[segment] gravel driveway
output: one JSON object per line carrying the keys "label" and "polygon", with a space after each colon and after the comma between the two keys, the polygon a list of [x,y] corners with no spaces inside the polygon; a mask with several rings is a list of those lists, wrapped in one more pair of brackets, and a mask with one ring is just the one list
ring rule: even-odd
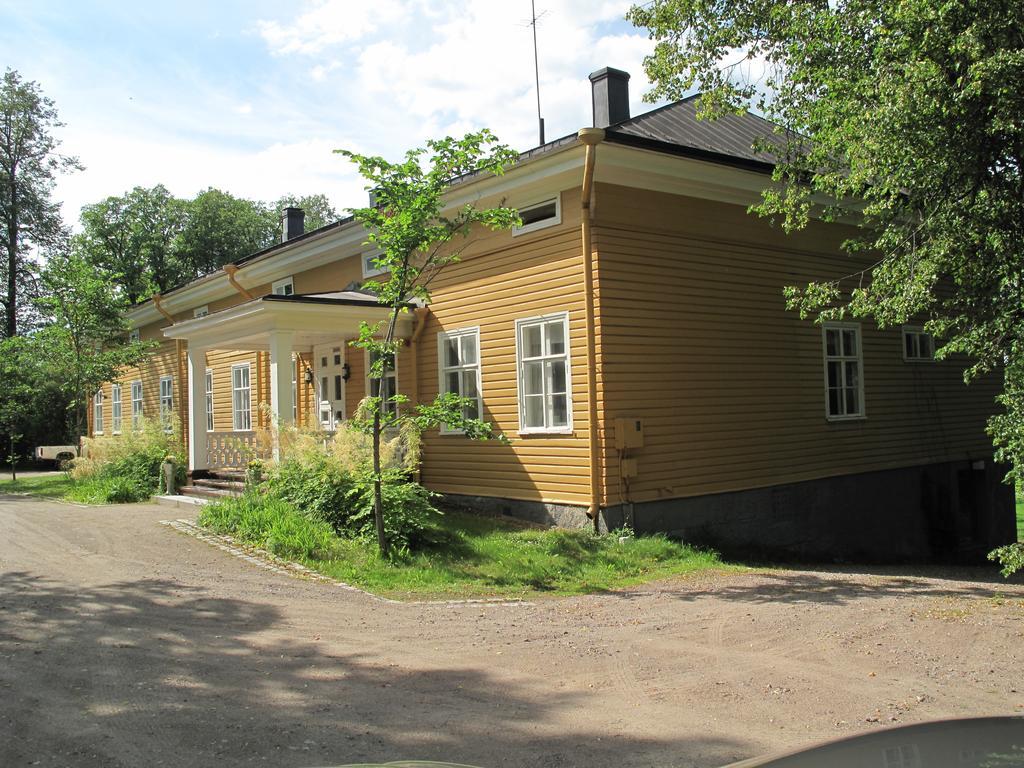
{"label": "gravel driveway", "polygon": [[11,497],[0,498],[0,766],[324,766],[369,760],[440,759],[483,766],[711,766],[843,734],[939,717],[1024,713],[1024,586],[1004,584],[992,570],[890,572],[776,571],[662,582],[641,590],[512,606],[383,604],[339,588],[271,573],[158,523],[182,512],[149,505],[89,508]]}

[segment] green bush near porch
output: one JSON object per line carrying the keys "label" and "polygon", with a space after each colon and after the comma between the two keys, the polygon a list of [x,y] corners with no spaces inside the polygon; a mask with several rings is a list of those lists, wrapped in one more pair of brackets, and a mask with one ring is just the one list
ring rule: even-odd
{"label": "green bush near porch", "polygon": [[143,502],[160,490],[162,484],[161,467],[166,460],[171,460],[176,468],[176,481],[180,486],[185,480],[186,460],[180,437],[175,430],[168,431],[159,421],[142,420],[135,428],[118,435],[84,440],[83,457],[76,459],[70,473],[73,484],[66,494],[69,499],[91,504]]}

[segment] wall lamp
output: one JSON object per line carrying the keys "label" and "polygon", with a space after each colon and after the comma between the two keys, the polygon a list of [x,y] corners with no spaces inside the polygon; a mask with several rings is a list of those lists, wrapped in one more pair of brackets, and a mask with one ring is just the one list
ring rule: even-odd
{"label": "wall lamp", "polygon": [[312,370],[308,367],[306,367],[304,373],[303,379],[306,384],[312,384],[314,379]]}
{"label": "wall lamp", "polygon": [[351,375],[351,371],[349,363],[345,362],[342,367],[342,379],[347,382]]}

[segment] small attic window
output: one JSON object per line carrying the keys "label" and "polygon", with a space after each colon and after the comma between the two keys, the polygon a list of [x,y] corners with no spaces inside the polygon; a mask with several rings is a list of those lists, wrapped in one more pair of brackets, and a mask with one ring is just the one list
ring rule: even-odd
{"label": "small attic window", "polygon": [[362,261],[362,274],[365,279],[383,274],[388,270],[380,269],[375,262],[381,255],[380,249],[374,249],[361,255]]}
{"label": "small attic window", "polygon": [[522,225],[513,229],[513,235],[522,234],[546,227],[556,225],[561,222],[560,209],[560,197],[556,196],[547,200],[519,208],[519,214],[522,221]]}
{"label": "small attic window", "polygon": [[294,294],[293,278],[289,276],[272,284],[272,292],[274,295],[289,296]]}
{"label": "small attic window", "polygon": [[206,317],[209,313],[208,305],[204,305],[200,307],[196,307],[193,311],[193,318],[199,318]]}
{"label": "small attic window", "polygon": [[140,329],[133,329],[129,331],[128,339],[130,343],[132,342],[136,342],[140,341]]}

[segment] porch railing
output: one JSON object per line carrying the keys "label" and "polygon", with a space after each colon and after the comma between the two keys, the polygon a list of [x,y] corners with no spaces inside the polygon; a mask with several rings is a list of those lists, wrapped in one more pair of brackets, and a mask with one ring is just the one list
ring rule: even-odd
{"label": "porch railing", "polygon": [[207,466],[212,469],[231,468],[245,468],[251,460],[261,457],[257,444],[255,431],[234,431],[230,432],[207,432]]}

